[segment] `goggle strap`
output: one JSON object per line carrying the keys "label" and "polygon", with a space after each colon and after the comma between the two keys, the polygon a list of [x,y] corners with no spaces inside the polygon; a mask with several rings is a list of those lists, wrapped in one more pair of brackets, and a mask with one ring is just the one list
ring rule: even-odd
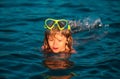
{"label": "goggle strap", "polygon": [[68,30],[71,30],[71,28],[69,24],[68,26]]}

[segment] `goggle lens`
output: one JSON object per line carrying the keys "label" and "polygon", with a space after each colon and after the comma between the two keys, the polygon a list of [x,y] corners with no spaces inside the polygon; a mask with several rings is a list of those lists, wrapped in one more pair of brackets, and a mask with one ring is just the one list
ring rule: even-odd
{"label": "goggle lens", "polygon": [[60,28],[62,28],[66,27],[67,24],[66,21],[59,21],[58,23]]}
{"label": "goggle lens", "polygon": [[55,22],[51,20],[47,20],[46,23],[46,24],[49,28],[53,28],[51,27],[53,26]]}

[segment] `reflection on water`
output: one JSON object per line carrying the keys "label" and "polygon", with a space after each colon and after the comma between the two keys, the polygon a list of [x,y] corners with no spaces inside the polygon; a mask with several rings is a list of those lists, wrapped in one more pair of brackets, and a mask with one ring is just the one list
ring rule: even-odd
{"label": "reflection on water", "polygon": [[44,65],[49,68],[52,69],[64,69],[71,68],[73,66],[73,62],[72,62],[68,60],[61,60],[63,59],[54,60],[50,59],[52,60],[49,59],[47,59],[44,61]]}
{"label": "reflection on water", "polygon": [[74,75],[75,77],[75,73],[73,73],[70,69],[74,66],[74,62],[73,62],[69,60],[70,56],[70,54],[63,54],[65,53],[55,54],[51,53],[51,54],[44,55],[46,56],[44,61],[43,59],[43,62],[44,66],[48,68],[50,70],[46,72],[42,75],[47,78],[44,79],[71,79]]}
{"label": "reflection on water", "polygon": [[[56,71],[50,71],[43,74],[41,75],[45,78],[43,79],[70,79],[75,76],[75,73],[71,72],[68,73],[68,72],[58,70]],[[60,74],[63,73],[65,74]],[[52,73],[52,74],[51,75],[51,73]],[[56,74],[57,74],[57,75],[56,76]]]}

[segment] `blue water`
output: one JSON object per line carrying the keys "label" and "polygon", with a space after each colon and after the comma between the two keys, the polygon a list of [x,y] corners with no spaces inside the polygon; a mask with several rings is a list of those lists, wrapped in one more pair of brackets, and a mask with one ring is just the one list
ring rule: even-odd
{"label": "blue water", "polygon": [[[0,0],[0,79],[44,79],[51,76],[61,75],[68,75],[69,73],[73,73],[76,74],[68,79],[70,79],[120,79],[120,24],[120,0],[68,0],[70,1],[64,0]],[[49,17],[60,19],[58,18],[71,19],[78,19],[76,20],[86,17],[91,15],[93,20],[96,16],[102,19],[103,24],[106,24],[110,26],[105,31],[98,29],[91,31],[86,31],[78,32],[73,34],[73,37],[76,43],[74,46],[75,50],[76,48],[77,53],[72,55],[70,59],[70,61],[74,62],[74,66],[72,68],[58,72],[49,70],[48,68],[43,65],[43,60],[45,59],[40,49],[43,43],[44,33],[45,30],[43,26],[44,22],[45,19]],[[62,77],[58,76],[57,79],[67,79]],[[50,73],[54,73],[52,75],[48,74]]]}

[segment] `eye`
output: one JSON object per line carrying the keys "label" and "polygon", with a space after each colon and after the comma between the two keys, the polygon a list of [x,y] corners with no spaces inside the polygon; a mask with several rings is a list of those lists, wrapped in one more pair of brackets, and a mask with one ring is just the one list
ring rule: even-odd
{"label": "eye", "polygon": [[53,41],[53,39],[49,38],[48,41]]}
{"label": "eye", "polygon": [[59,39],[58,41],[61,42],[63,40]]}
{"label": "eye", "polygon": [[53,41],[53,39],[48,40],[51,41]]}

